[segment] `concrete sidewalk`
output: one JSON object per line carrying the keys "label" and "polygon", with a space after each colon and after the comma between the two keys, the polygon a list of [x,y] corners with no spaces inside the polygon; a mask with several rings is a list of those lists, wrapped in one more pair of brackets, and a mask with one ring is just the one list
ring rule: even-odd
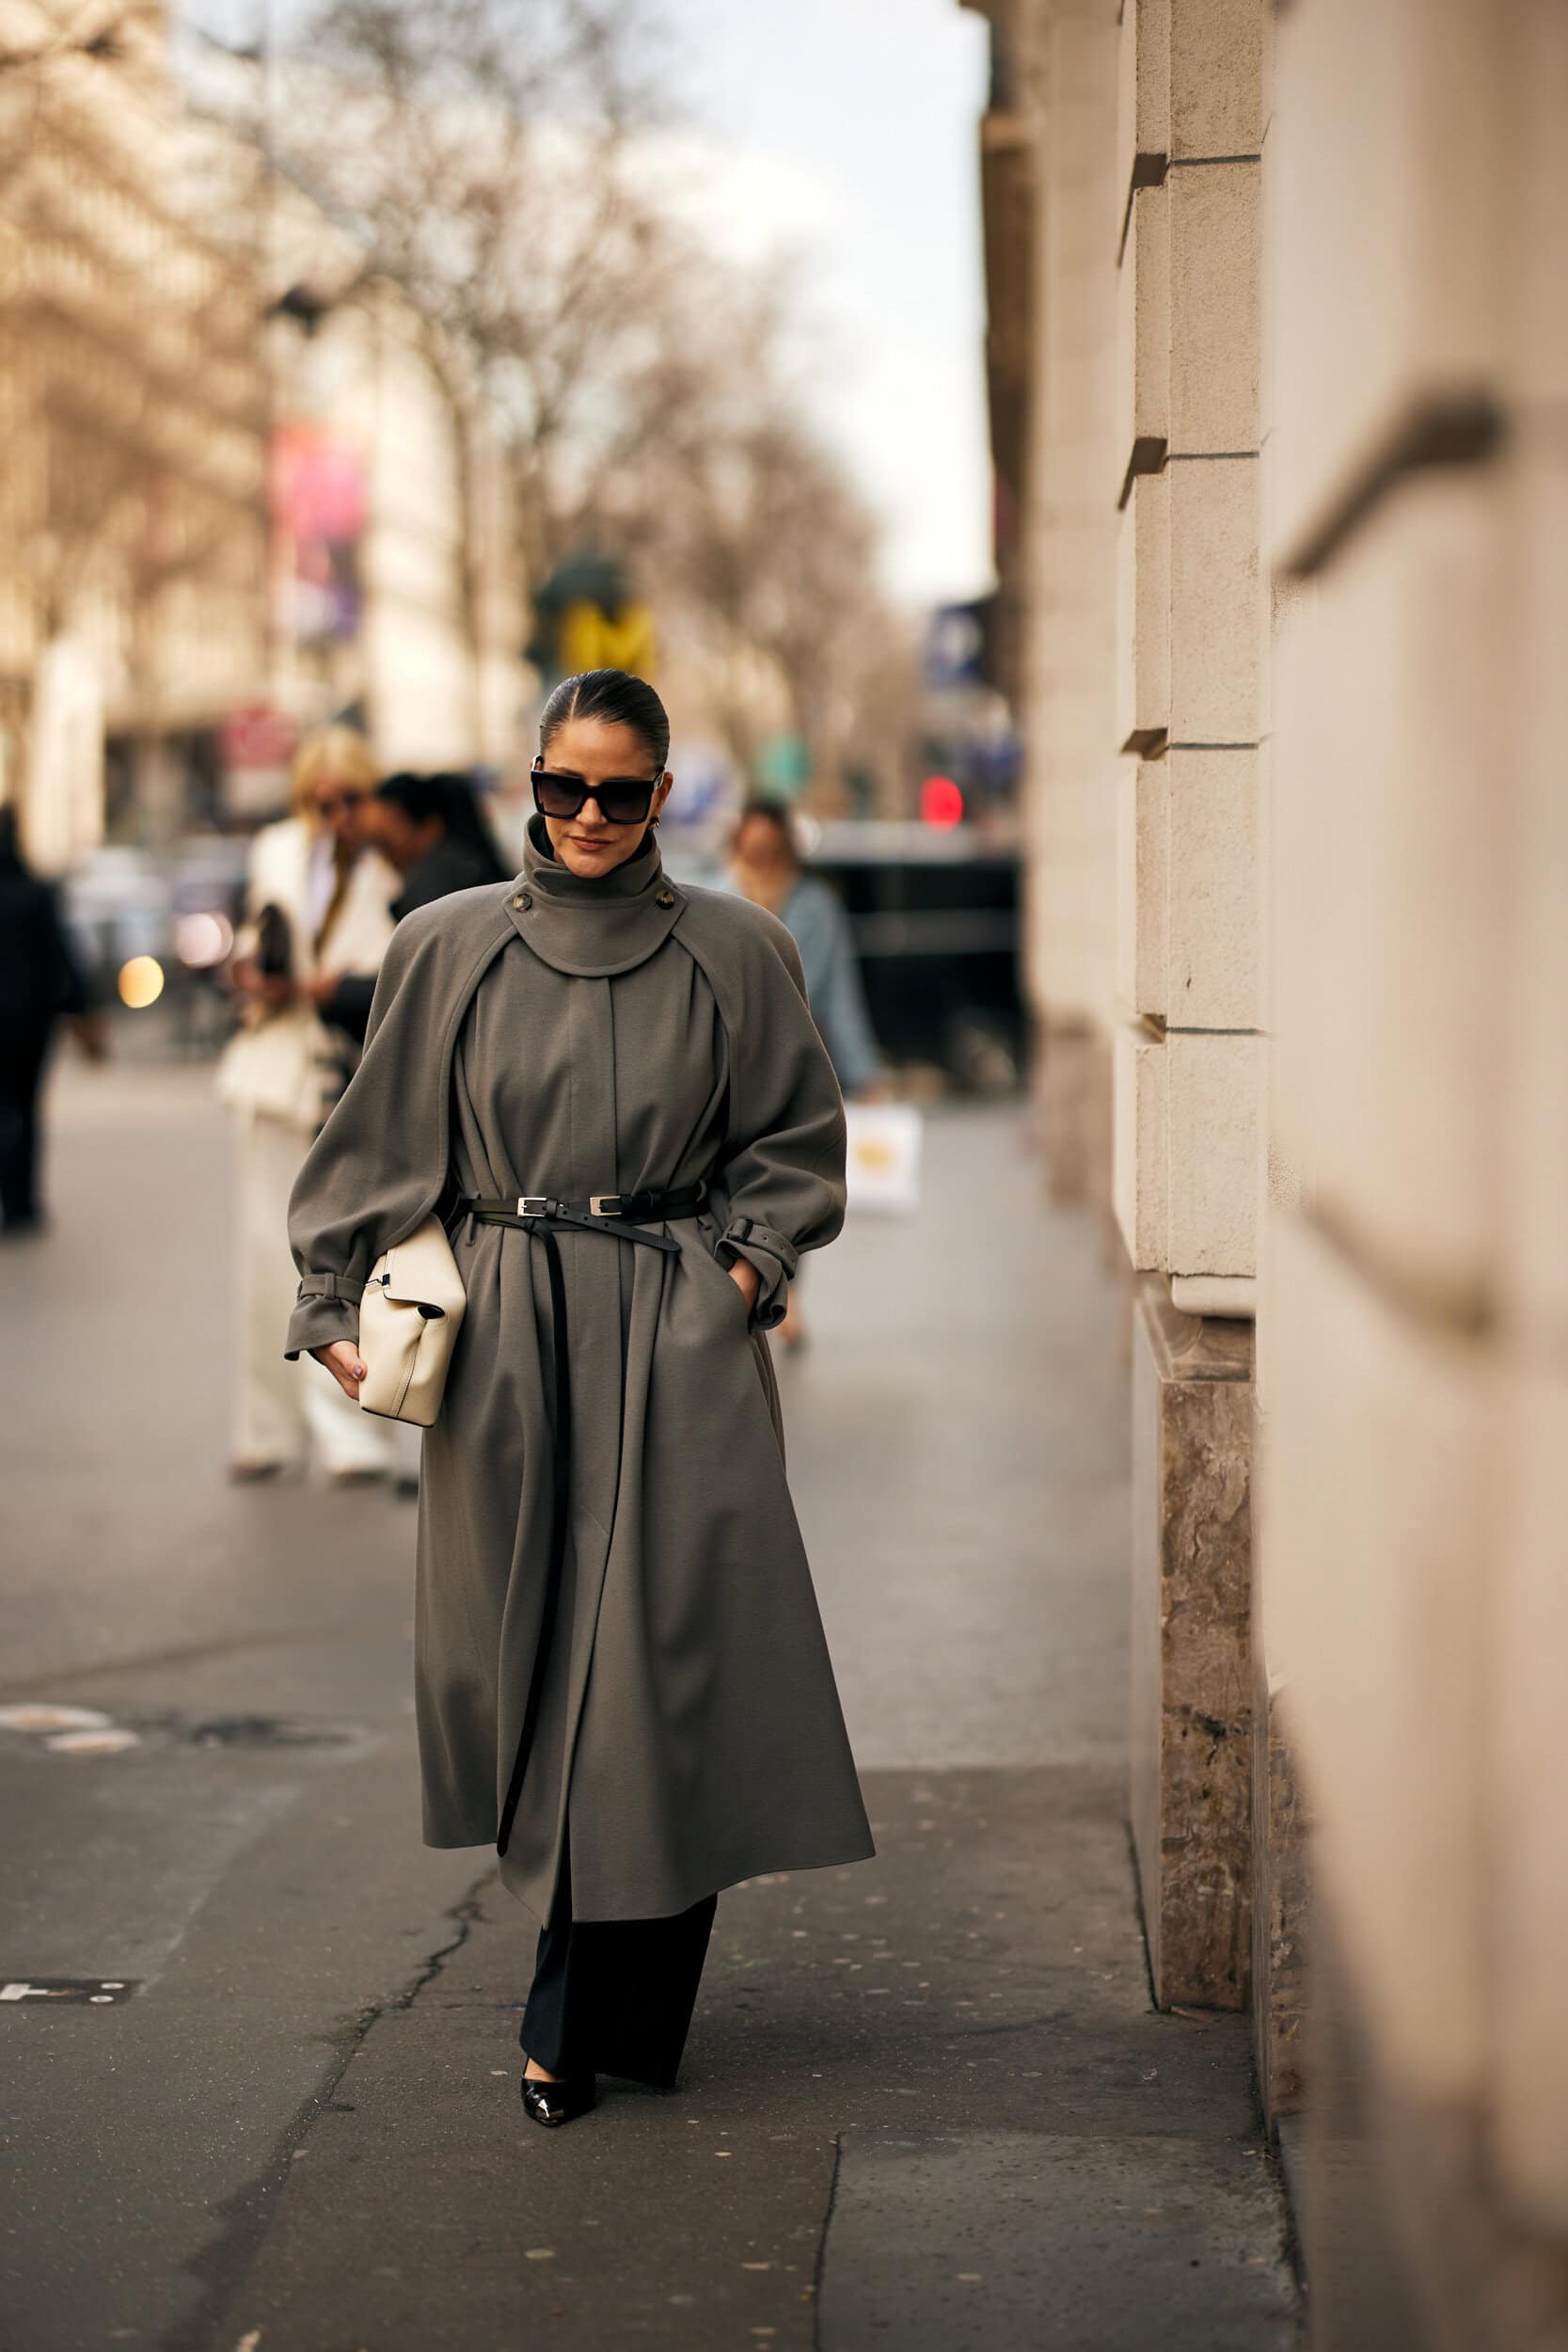
{"label": "concrete sidewalk", "polygon": [[[879,1848],[869,1866],[758,1881],[725,1895],[680,2090],[661,2096],[610,2083],[599,2110],[557,2135],[521,2119],[515,2039],[533,1931],[479,1854],[429,1856],[418,1848],[406,1705],[406,1511],[297,1487],[224,1493],[210,1463],[129,1546],[142,1581],[135,1619],[99,1552],[79,1570],[52,1515],[40,1528],[28,1688],[150,1724],[199,1706],[352,1716],[364,1735],[338,1759],[233,1754],[196,1763],[161,1733],[127,1759],[0,1758],[0,1797],[25,1820],[31,1908],[1,1907],[7,1969],[129,1947],[141,1906],[182,1905],[178,1936],[128,2007],[11,2018],[28,2219],[7,2339],[47,2352],[119,2339],[191,2352],[511,2352],[524,2344],[856,2352],[878,2345],[1088,2352],[1274,2352],[1296,2341],[1281,2209],[1255,2121],[1243,2021],[1157,2016],[1150,2008],[1124,1825],[1125,1422],[1116,1307],[1086,1225],[1046,1209],[1013,1112],[934,1117],[927,1211],[913,1224],[860,1226],[809,1273],[810,1347],[782,1368],[793,1475]],[[153,1252],[119,1299],[66,1302],[44,1259],[9,1279],[39,1343],[178,1297],[183,1359],[222,1356],[223,1292],[182,1291]],[[61,1227],[86,1214],[113,1107],[69,1090],[59,1147]],[[182,1403],[173,1362],[127,1480],[143,1515],[159,1474],[146,1449]],[[174,1085],[169,1165],[221,1147]],[[152,1556],[185,1530],[199,1537],[206,1570],[179,1556],[166,1599]],[[117,1161],[153,1186],[161,1146],[144,1120]],[[221,1215],[207,1207],[202,1246],[222,1253]],[[85,1491],[69,1527],[109,1517]]]}

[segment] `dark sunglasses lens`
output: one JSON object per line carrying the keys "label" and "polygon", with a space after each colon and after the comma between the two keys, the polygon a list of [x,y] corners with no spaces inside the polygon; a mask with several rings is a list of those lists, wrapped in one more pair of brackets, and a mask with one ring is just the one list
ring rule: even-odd
{"label": "dark sunglasses lens", "polygon": [[574,779],[541,771],[535,771],[533,780],[536,806],[546,815],[558,818],[574,816],[579,812],[583,804],[584,796],[582,785]]}
{"label": "dark sunglasses lens", "polygon": [[609,781],[599,787],[596,796],[605,822],[615,824],[626,824],[640,821],[648,815],[653,786],[634,780]]}
{"label": "dark sunglasses lens", "polygon": [[605,823],[626,824],[642,821],[650,811],[654,782],[636,779],[610,780],[590,789],[576,778],[538,770],[533,771],[533,785],[536,806],[546,816],[562,818],[579,815],[589,796],[594,800]]}

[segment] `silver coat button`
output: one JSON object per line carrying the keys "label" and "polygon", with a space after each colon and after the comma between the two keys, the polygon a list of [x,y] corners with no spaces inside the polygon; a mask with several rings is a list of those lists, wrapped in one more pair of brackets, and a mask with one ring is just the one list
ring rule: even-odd
{"label": "silver coat button", "polygon": [[532,904],[531,893],[524,892],[514,897],[512,902],[514,909],[527,910],[531,909]]}

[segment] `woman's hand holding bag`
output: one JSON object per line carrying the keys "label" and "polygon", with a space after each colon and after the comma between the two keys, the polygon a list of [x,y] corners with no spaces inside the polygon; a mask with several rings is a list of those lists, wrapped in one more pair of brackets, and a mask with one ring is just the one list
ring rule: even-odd
{"label": "woman's hand holding bag", "polygon": [[411,1236],[381,1254],[363,1288],[358,1342],[340,1341],[311,1351],[364,1411],[427,1428],[436,1420],[452,1351],[467,1302],[460,1273],[441,1220],[432,1213]]}
{"label": "woman's hand holding bag", "polygon": [[308,1351],[330,1371],[346,1395],[355,1403],[358,1403],[359,1388],[366,1370],[356,1343],[339,1341]]}

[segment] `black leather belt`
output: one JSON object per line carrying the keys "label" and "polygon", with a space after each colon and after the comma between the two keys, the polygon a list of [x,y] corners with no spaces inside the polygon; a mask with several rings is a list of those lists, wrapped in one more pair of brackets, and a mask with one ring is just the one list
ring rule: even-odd
{"label": "black leather belt", "polygon": [[552,1508],[545,1594],[534,1661],[516,1753],[498,1828],[497,1853],[506,1852],[531,1747],[557,1618],[568,1524],[571,1457],[570,1360],[565,1286],[555,1228],[593,1232],[673,1253],[680,1248],[673,1237],[647,1228],[697,1215],[707,1200],[707,1184],[702,1181],[662,1191],[597,1195],[576,1200],[528,1195],[498,1199],[460,1196],[455,1206],[460,1220],[510,1226],[544,1242],[551,1302],[555,1413],[552,1454]]}
{"label": "black leather belt", "polygon": [[531,1232],[553,1225],[582,1231],[598,1232],[670,1252],[680,1246],[668,1236],[641,1231],[646,1225],[689,1217],[700,1212],[708,1195],[705,1180],[677,1188],[596,1195],[575,1200],[527,1195],[497,1199],[461,1196],[457,1207],[469,1220],[508,1224]]}

